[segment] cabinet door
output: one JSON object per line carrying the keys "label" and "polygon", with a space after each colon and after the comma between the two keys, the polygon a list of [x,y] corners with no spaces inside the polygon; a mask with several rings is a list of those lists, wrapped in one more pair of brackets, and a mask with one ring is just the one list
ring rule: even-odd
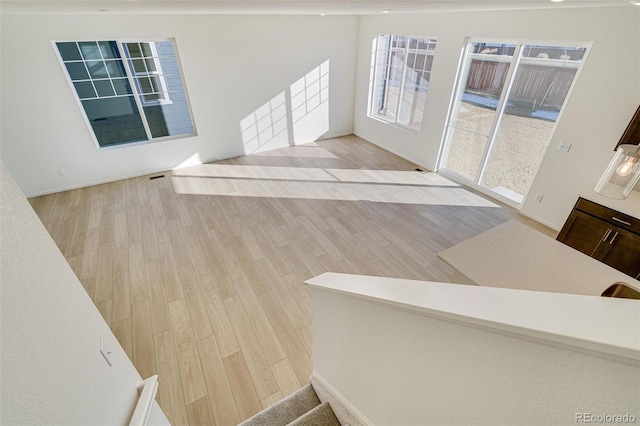
{"label": "cabinet door", "polygon": [[608,265],[620,271],[637,279],[640,277],[640,236],[620,228],[616,228],[606,241],[602,243],[595,256],[599,260]]}
{"label": "cabinet door", "polygon": [[574,248],[589,256],[593,256],[598,248],[598,245],[604,240],[610,237],[614,227],[601,220],[576,210],[574,210],[569,217],[557,239],[557,240]]}

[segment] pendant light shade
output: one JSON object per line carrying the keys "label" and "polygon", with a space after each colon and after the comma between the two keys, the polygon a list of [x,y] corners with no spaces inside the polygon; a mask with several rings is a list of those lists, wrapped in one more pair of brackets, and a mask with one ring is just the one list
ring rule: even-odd
{"label": "pendant light shade", "polygon": [[596,192],[607,197],[617,199],[626,199],[633,188],[637,184],[640,179],[640,145],[623,144],[619,146],[614,156],[605,172],[595,188]]}

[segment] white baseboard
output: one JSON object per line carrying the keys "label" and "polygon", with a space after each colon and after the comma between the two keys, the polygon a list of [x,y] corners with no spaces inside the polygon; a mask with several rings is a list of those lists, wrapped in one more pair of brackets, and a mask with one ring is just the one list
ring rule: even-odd
{"label": "white baseboard", "polygon": [[355,134],[351,131],[347,132],[339,133],[327,135],[323,135],[319,138],[316,140],[324,140],[329,139],[338,138],[351,135],[353,135]]}
{"label": "white baseboard", "polygon": [[550,228],[554,230],[559,232],[561,230],[562,226],[559,227],[555,224],[549,222],[529,213],[522,210],[520,210],[519,213],[529,218]]}
{"label": "white baseboard", "polygon": [[[25,193],[25,197],[29,198],[77,189],[90,186],[108,183],[126,179],[135,178],[143,176],[166,172],[168,172],[173,169],[151,169],[149,170],[141,171],[131,174],[123,175],[90,181],[67,186],[29,193]],[[224,158],[214,158],[202,160],[192,165],[194,165],[207,163],[215,161],[220,161],[237,157],[239,155],[233,155],[235,156]],[[329,139],[352,135],[352,132],[348,132],[339,134],[323,136],[317,140]],[[314,141],[304,142],[309,143]]]}
{"label": "white baseboard", "polygon": [[375,425],[362,413],[346,398],[325,379],[314,370],[312,373],[312,378],[318,382],[319,382],[322,387],[330,394],[348,411],[353,415],[353,417],[363,425],[370,426]]}
{"label": "white baseboard", "polygon": [[[48,190],[29,193],[25,193],[25,197],[29,198],[67,191],[91,186],[113,182],[126,179],[136,178],[148,175],[152,175],[160,173],[168,173],[173,169],[153,169],[141,171],[135,173],[102,179],[94,180],[73,185],[65,186]],[[223,160],[221,159],[216,158],[199,161],[193,165],[208,163],[209,162]]]}
{"label": "white baseboard", "polygon": [[382,149],[391,153],[409,162],[418,166],[425,171],[429,172],[433,172],[433,170],[425,165],[415,161],[415,159],[411,159],[404,155],[391,148],[387,147],[371,141],[355,133],[352,134],[363,140]]}

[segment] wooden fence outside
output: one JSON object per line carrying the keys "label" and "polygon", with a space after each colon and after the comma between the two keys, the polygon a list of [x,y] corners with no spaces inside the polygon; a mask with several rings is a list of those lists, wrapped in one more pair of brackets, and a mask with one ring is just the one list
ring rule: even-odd
{"label": "wooden fence outside", "polygon": [[[520,64],[511,92],[509,100],[529,105],[534,109],[538,108],[554,110],[559,110],[562,106],[577,70],[576,68],[568,68],[557,66],[526,64]],[[510,63],[504,62],[480,60],[473,59],[471,64],[466,89],[467,91],[496,98],[499,97],[510,67]]]}

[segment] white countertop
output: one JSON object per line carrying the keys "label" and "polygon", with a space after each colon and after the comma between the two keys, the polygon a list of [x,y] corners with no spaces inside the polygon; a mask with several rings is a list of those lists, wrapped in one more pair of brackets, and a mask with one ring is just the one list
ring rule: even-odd
{"label": "white countertop", "polygon": [[441,259],[477,284],[483,286],[597,296],[613,283],[621,281],[640,292],[640,282],[598,261],[515,220],[511,220],[461,243],[438,254]]}
{"label": "white countertop", "polygon": [[587,353],[598,353],[634,365],[640,365],[640,302],[633,300],[585,296],[463,285],[380,277],[331,273],[325,273],[306,281],[311,288],[340,293],[420,314],[468,324],[472,326],[535,340],[547,344],[551,343]]}

